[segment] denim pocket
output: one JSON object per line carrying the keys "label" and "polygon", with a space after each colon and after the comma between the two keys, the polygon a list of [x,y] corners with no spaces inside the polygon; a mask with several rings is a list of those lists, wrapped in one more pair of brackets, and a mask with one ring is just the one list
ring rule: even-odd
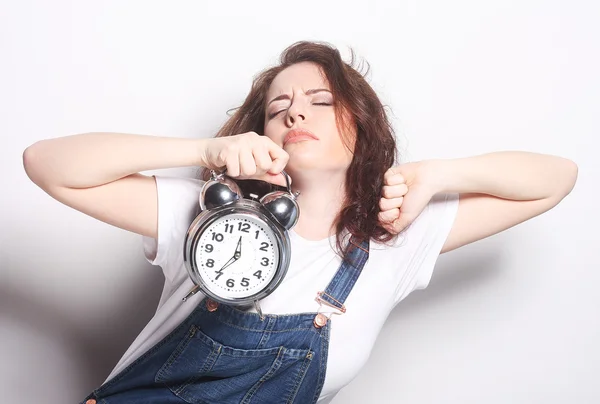
{"label": "denim pocket", "polygon": [[155,380],[166,385],[171,391],[186,402],[193,404],[218,402],[219,403],[272,403],[292,402],[314,356],[310,349],[295,349],[282,346],[263,349],[241,349],[221,344],[202,332],[196,325],[192,325],[186,337],[182,340],[166,362],[156,374]]}

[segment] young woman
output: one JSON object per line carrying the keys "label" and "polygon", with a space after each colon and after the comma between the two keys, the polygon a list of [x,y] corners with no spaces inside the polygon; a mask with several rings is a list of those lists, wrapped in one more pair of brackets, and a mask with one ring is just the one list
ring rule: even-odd
{"label": "young woman", "polygon": [[[105,222],[142,235],[148,261],[162,268],[166,281],[156,314],[129,348],[102,386],[90,393],[84,403],[326,403],[356,376],[366,361],[379,332],[391,310],[412,291],[427,286],[438,255],[499,232],[549,210],[570,192],[577,178],[577,167],[572,161],[559,157],[523,152],[498,152],[466,158],[427,160],[396,165],[396,143],[381,102],[367,82],[351,65],[343,62],[338,51],[327,44],[300,42],[283,51],[280,65],[261,72],[242,106],[213,139],[185,139],[113,133],[90,133],[40,141],[25,149],[24,164],[29,177],[50,195],[65,204]],[[253,188],[257,179],[284,186],[283,169],[291,176],[301,214],[290,234],[292,256],[287,276],[276,290],[260,302],[262,312],[219,304],[198,293],[183,301],[193,286],[183,262],[183,241],[188,227],[199,212],[198,198],[208,170],[198,179],[140,175],[146,170],[185,166],[195,166],[222,171]]]}

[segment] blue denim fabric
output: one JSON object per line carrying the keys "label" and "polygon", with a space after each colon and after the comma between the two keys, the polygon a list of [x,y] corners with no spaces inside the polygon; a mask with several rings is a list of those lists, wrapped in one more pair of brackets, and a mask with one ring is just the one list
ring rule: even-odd
{"label": "blue denim fabric", "polygon": [[[265,314],[262,319],[257,314],[219,303],[216,311],[208,311],[205,298],[186,319],[171,333],[118,374],[88,396],[82,403],[89,399],[95,399],[98,404],[201,403],[303,403],[315,403],[320,395],[325,378],[330,328],[330,320],[321,328],[314,326],[315,313],[280,315]],[[338,307],[345,301],[368,258],[369,242],[365,241],[359,246],[350,249],[322,298]]]}

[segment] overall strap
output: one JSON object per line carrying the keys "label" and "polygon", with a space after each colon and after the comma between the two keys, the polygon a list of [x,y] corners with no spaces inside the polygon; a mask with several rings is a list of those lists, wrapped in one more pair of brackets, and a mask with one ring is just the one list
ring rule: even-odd
{"label": "overall strap", "polygon": [[369,257],[369,239],[359,242],[352,236],[348,248],[341,265],[336,273],[324,291],[318,292],[316,300],[320,303],[326,304],[338,309],[343,313],[346,311],[344,303],[361,273],[362,270]]}

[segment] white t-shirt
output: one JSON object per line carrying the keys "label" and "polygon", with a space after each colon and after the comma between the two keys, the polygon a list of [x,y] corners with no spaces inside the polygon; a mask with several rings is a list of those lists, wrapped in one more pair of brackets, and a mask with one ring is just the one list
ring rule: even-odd
{"label": "white t-shirt", "polygon": [[[391,247],[371,241],[369,259],[345,303],[347,311],[341,315],[331,315],[330,341],[325,381],[318,404],[329,403],[339,390],[353,380],[367,360],[377,337],[391,310],[412,291],[425,288],[429,283],[435,263],[454,221],[458,205],[458,194],[437,194],[413,223]],[[164,287],[156,313],[122,357],[106,380],[111,378],[167,335],[187,317],[204,296],[200,291],[186,301],[181,301],[194,285],[188,276],[183,261],[183,240],[189,226],[199,211],[198,202],[202,181],[189,178],[155,176],[158,190],[158,239],[143,237],[144,253],[149,262],[162,268],[165,278]],[[341,259],[334,251],[335,237],[318,241],[305,240],[291,229],[290,233],[291,249],[291,262],[286,277],[277,289],[260,303],[264,314],[288,314],[319,311],[327,313],[327,306],[321,306],[315,301],[316,293],[324,290],[340,266]]]}

